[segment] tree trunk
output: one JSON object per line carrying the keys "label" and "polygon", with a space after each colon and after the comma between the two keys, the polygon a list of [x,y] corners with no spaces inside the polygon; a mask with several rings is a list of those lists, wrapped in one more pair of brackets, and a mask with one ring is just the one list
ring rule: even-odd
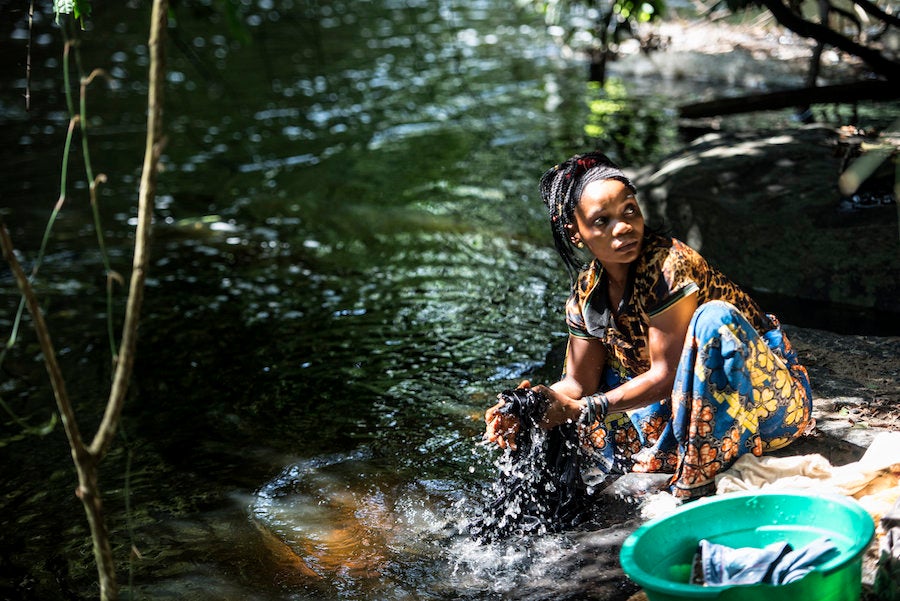
{"label": "tree trunk", "polygon": [[900,88],[890,82],[876,80],[828,86],[797,89],[748,96],[720,99],[687,105],[679,106],[679,116],[686,119],[710,117],[729,114],[737,114],[758,111],[783,109],[803,105],[830,103],[848,103],[863,100],[892,100],[900,97]]}

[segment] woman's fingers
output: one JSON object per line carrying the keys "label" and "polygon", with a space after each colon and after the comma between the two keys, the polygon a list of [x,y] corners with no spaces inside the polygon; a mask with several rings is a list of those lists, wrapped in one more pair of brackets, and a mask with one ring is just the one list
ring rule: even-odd
{"label": "woman's fingers", "polygon": [[553,390],[548,387],[544,385],[537,385],[533,387],[532,386],[531,390],[545,397],[552,403],[556,398],[556,394]]}
{"label": "woman's fingers", "polygon": [[516,449],[515,438],[518,431],[518,420],[511,416],[497,415],[488,422],[485,434],[485,438],[490,442],[494,442],[503,449],[508,447],[514,450]]}
{"label": "woman's fingers", "polygon": [[503,420],[503,436],[507,445],[513,450],[517,449],[515,441],[519,425],[518,419],[512,416],[504,416],[507,418]]}
{"label": "woman's fingers", "polygon": [[501,421],[499,416],[496,416],[488,422],[487,427],[487,432],[488,438],[491,442],[495,442],[498,437],[502,436],[503,433],[501,429]]}
{"label": "woman's fingers", "polygon": [[[517,446],[515,440],[520,426],[518,418],[512,415],[508,415],[500,412],[500,409],[505,405],[505,401],[501,400],[496,404],[485,411],[485,418],[486,426],[484,439],[490,442],[495,443],[502,449],[509,448],[516,451]],[[518,386],[519,389],[531,388],[531,384],[529,380],[523,380]],[[540,386],[544,391],[550,390],[543,386]]]}
{"label": "woman's fingers", "polygon": [[505,403],[502,399],[501,401],[486,410],[485,415],[485,421],[488,423],[495,419],[499,410]]}
{"label": "woman's fingers", "polygon": [[498,444],[504,449],[508,446],[512,450],[516,450],[516,445],[515,440],[518,428],[518,421],[514,418],[508,418],[501,421]]}

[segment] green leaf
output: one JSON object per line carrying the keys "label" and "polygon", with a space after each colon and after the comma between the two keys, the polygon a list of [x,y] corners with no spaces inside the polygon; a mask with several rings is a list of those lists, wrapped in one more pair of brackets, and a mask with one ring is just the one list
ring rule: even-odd
{"label": "green leaf", "polygon": [[62,14],[71,14],[74,12],[75,4],[75,0],[53,0],[53,10],[56,17],[57,24],[59,21],[59,16]]}
{"label": "green leaf", "polygon": [[90,0],[73,0],[74,8],[74,17],[79,20],[83,24],[85,19],[91,17],[91,7]]}
{"label": "green leaf", "polygon": [[91,7],[90,0],[53,0],[53,10],[56,18],[56,22],[59,23],[60,15],[71,15],[80,22],[82,27],[84,26],[84,20],[90,17],[91,13]]}

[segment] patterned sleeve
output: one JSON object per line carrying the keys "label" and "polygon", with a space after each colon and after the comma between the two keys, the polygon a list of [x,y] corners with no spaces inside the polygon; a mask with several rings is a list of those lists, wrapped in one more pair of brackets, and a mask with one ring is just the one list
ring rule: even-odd
{"label": "patterned sleeve", "polygon": [[592,336],[587,332],[581,302],[580,304],[578,294],[573,292],[570,296],[565,306],[566,322],[569,333],[573,336],[580,338],[591,338]]}
{"label": "patterned sleeve", "polygon": [[646,306],[648,316],[653,317],[660,314],[682,299],[699,290],[706,264],[702,257],[692,249],[678,240],[674,240],[667,252],[661,253],[658,259],[661,263],[659,271],[659,276],[651,288],[649,301]]}
{"label": "patterned sleeve", "polygon": [[584,315],[584,307],[588,295],[590,284],[589,272],[582,272],[572,286],[572,291],[565,305],[566,322],[569,333],[573,336],[580,338],[595,338],[587,330],[586,321]]}

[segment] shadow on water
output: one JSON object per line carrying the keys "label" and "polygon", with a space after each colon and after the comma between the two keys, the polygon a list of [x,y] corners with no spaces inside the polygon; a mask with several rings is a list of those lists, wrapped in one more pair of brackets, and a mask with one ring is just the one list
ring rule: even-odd
{"label": "shadow on water", "polygon": [[[565,277],[554,254],[536,192],[536,177],[554,161],[589,143],[612,144],[586,137],[584,126],[637,135],[623,88],[602,115],[587,105],[582,66],[566,67],[538,17],[495,1],[306,2],[261,0],[239,3],[248,43],[228,30],[214,3],[178,3],[173,10],[166,116],[169,137],[156,207],[154,246],[133,386],[122,420],[122,438],[104,462],[101,484],[125,594],[137,599],[626,599],[634,589],[618,567],[617,549],[634,524],[635,506],[615,496],[605,498],[591,527],[478,545],[464,527],[489,498],[499,452],[480,445],[483,412],[498,392],[531,375],[546,381],[559,370],[553,347],[565,334],[559,310],[566,295]],[[60,428],[43,438],[27,437],[4,415],[0,468],[5,486],[0,505],[0,597],[45,600],[91,598],[96,576],[66,445]],[[100,207],[114,269],[127,274],[144,124],[147,14],[142,2],[99,4],[82,48],[84,65],[106,67],[114,82],[89,92],[94,167],[110,177],[100,191]],[[0,211],[27,263],[33,259],[47,215],[60,190],[56,172],[67,120],[60,91],[58,34],[43,6],[35,21],[31,114],[21,108],[22,67],[4,61],[0,91],[0,124],[6,144],[0,146]],[[71,175],[70,194],[38,283],[70,390],[85,424],[96,423],[110,374],[105,335],[104,281],[82,175]],[[50,395],[33,336],[27,333],[3,364],[2,398],[30,422],[46,422]],[[2,6],[0,56],[23,54],[28,21]],[[0,326],[9,329],[18,299],[7,271],[0,273]],[[641,103],[641,113],[661,131],[668,122],[662,98]],[[648,136],[637,150],[653,154],[667,150]],[[82,156],[74,156],[69,173],[83,173]],[[623,126],[604,128],[604,119],[622,119]],[[669,130],[652,133],[672,142]]]}

